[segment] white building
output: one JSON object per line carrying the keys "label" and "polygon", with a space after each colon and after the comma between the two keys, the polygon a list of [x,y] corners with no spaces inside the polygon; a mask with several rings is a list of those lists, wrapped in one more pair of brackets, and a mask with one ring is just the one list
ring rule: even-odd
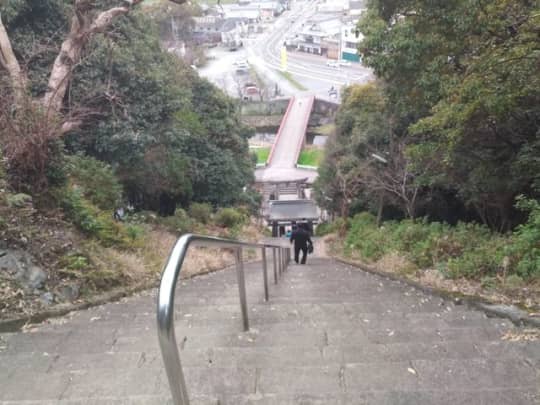
{"label": "white building", "polygon": [[363,35],[358,31],[357,26],[357,20],[347,24],[342,25],[341,36],[341,59],[347,60],[353,62],[360,62],[360,56],[358,50],[358,44],[363,40]]}
{"label": "white building", "polygon": [[243,18],[248,19],[250,23],[258,23],[261,19],[261,11],[259,6],[250,4],[248,5],[226,4],[221,7],[222,14],[224,18]]}
{"label": "white building", "polygon": [[317,5],[317,10],[322,13],[346,13],[349,9],[349,0],[326,0],[322,4]]}
{"label": "white building", "polygon": [[327,20],[315,22],[313,21],[308,21],[297,35],[296,39],[297,47],[301,51],[318,54],[320,55],[324,53],[324,40],[334,38],[339,38],[342,24],[339,19],[327,19]]}

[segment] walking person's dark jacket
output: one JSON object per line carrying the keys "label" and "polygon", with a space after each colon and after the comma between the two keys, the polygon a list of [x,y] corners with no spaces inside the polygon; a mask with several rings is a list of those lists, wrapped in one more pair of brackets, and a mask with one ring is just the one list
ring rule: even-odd
{"label": "walking person's dark jacket", "polygon": [[299,255],[301,249],[302,255],[301,264],[305,264],[308,250],[308,245],[312,245],[312,241],[310,237],[309,232],[301,227],[299,227],[292,232],[290,239],[291,243],[295,242],[294,243],[294,259],[297,264],[299,263]]}

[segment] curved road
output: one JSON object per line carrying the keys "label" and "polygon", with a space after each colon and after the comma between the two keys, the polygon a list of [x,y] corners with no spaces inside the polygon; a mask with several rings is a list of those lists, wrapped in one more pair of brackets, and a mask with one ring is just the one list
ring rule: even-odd
{"label": "curved road", "polygon": [[[326,66],[324,58],[316,55],[293,51],[288,53],[288,62],[287,70],[296,77],[300,78],[304,81],[328,87],[345,85],[354,82],[360,83],[372,80],[373,76],[371,70],[358,64],[347,67],[334,68]],[[307,6],[299,6],[277,19],[270,31],[254,41],[249,46],[251,51],[250,58],[261,59],[267,68],[279,70],[281,67],[280,54],[281,45],[289,34],[297,32],[304,23],[316,14],[316,10]]]}

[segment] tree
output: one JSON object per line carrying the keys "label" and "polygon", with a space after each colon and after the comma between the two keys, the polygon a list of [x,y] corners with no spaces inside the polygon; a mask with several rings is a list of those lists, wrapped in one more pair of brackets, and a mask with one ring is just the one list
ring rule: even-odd
{"label": "tree", "polygon": [[371,0],[368,12],[358,26],[366,37],[360,46],[365,61],[385,84],[384,91],[395,118],[397,131],[408,136],[407,151],[412,167],[419,168],[428,165],[432,170],[423,174],[421,179],[423,186],[457,195],[466,206],[474,208],[479,218],[493,229],[506,230],[515,225],[522,218],[513,208],[514,198],[521,193],[536,198],[540,196],[535,186],[540,165],[533,155],[538,152],[538,124],[540,120],[540,78],[536,71],[540,62],[539,27],[540,10],[538,2],[501,0],[487,1],[448,0],[443,2],[426,0]]}
{"label": "tree", "polygon": [[[58,0],[46,0],[36,5],[28,0],[12,0],[2,7],[2,13],[6,13],[8,19],[7,27],[0,12],[0,64],[7,76],[2,76],[2,81],[9,89],[2,94],[2,107],[13,105],[9,110],[2,108],[2,116],[0,120],[3,124],[2,139],[5,146],[4,151],[8,159],[8,167],[12,166],[23,177],[28,176],[30,172],[41,172],[41,176],[34,174],[39,185],[43,185],[43,162],[48,154],[49,141],[81,127],[88,112],[84,109],[65,109],[66,96],[76,68],[81,62],[85,48],[95,35],[105,33],[117,18],[128,13],[143,0],[127,0],[116,2],[106,1],[76,0],[69,6]],[[47,84],[41,91],[30,92],[32,85],[30,78],[17,57],[17,53],[23,55],[24,51],[14,49],[9,33],[10,29],[16,31],[20,16],[29,15],[36,19],[40,9],[45,10],[44,16],[60,16],[69,10],[71,17],[68,23],[69,29],[62,40],[56,55],[48,69]],[[33,126],[24,125],[31,115]],[[33,160],[40,163],[29,168],[23,166],[32,165]],[[175,3],[181,4],[185,0],[174,0]]]}

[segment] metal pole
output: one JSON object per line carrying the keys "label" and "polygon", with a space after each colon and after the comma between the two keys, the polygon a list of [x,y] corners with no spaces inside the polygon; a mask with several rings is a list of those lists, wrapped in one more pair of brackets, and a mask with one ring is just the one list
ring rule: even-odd
{"label": "metal pole", "polygon": [[242,257],[242,248],[238,248],[236,251],[236,265],[238,285],[239,291],[241,311],[242,313],[244,332],[249,330],[248,312],[247,307],[246,292],[244,272]]}
{"label": "metal pole", "polygon": [[278,277],[277,264],[276,249],[274,246],[272,249],[273,263],[274,281],[275,284],[278,284]]}
{"label": "metal pole", "polygon": [[264,289],[265,297],[265,301],[268,301],[269,299],[268,282],[267,269],[266,248],[267,247],[263,247],[262,250],[262,255],[263,271]]}
{"label": "metal pole", "polygon": [[283,265],[282,258],[282,247],[278,248],[278,255],[279,273],[280,277],[281,277],[283,270],[283,268],[282,263]]}
{"label": "metal pole", "polygon": [[172,251],[163,273],[158,294],[157,323],[158,327],[158,335],[160,347],[172,395],[174,405],[189,405],[189,400],[175,335],[174,320],[174,294],[179,273],[191,239],[191,235],[185,235],[179,239]]}

